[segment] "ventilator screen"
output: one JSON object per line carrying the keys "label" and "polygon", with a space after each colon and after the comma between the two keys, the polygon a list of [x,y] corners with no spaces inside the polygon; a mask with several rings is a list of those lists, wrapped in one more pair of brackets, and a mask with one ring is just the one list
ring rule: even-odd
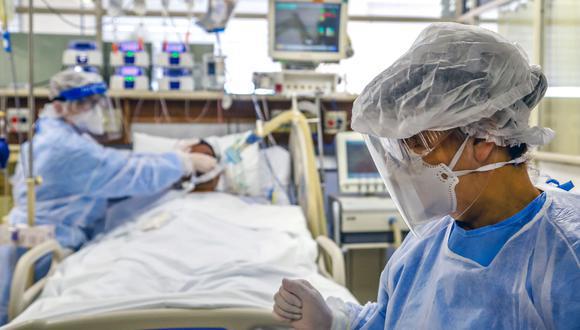
{"label": "ventilator screen", "polygon": [[348,171],[347,174],[348,178],[358,179],[369,178],[378,178],[379,174],[376,168],[369,152],[364,142],[365,141],[347,141],[346,145],[347,157],[347,167]]}
{"label": "ventilator screen", "polygon": [[277,1],[275,5],[275,50],[280,51],[313,52],[339,52],[339,45],[340,17],[341,5],[334,3],[318,3]]}

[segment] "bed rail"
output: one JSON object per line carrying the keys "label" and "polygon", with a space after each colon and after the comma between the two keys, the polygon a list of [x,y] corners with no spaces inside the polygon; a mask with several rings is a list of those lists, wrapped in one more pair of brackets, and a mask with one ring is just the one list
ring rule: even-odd
{"label": "bed rail", "polygon": [[[214,327],[218,329],[280,329],[287,325],[274,319],[269,310],[246,308],[225,308],[223,309],[195,309],[191,310],[179,309],[161,309],[128,311],[67,318],[56,321],[44,320],[28,321],[8,329],[110,329],[149,329],[177,327],[195,327],[200,328]],[[26,274],[32,274],[35,262],[48,253],[53,253],[53,263],[50,274],[54,266],[66,255],[56,241],[48,241],[32,249],[20,259],[16,269],[12,290],[10,305],[10,319],[14,318],[32,303],[45,285],[48,275],[27,289],[27,279],[32,278]],[[335,242],[324,236],[318,236],[316,240],[319,250],[318,266],[322,274],[332,279],[340,285],[345,286],[345,267],[342,252]]]}
{"label": "bed rail", "polygon": [[[57,265],[65,257],[65,253],[59,244],[56,240],[49,240],[36,246],[23,255],[18,261],[12,279],[8,312],[9,321],[13,319],[17,316],[33,302],[43,289],[49,276],[53,273]],[[52,262],[48,274],[43,278],[33,284],[35,263],[47,254],[52,254]]]}
{"label": "bed rail", "polygon": [[[346,274],[343,253],[334,241],[325,236],[318,236],[316,239],[320,252],[318,262],[319,268],[323,274],[333,279],[337,283],[342,286],[346,286]],[[327,270],[327,265],[330,265],[330,271]]]}
{"label": "bed rail", "polygon": [[270,310],[251,308],[224,308],[222,309],[160,309],[136,310],[78,317],[74,318],[65,318],[57,320],[39,320],[27,321],[8,328],[22,330],[50,330],[54,329],[65,330],[75,330],[79,329],[88,330],[114,329],[118,330],[151,329],[168,329],[201,328],[236,330],[273,329],[289,329],[288,324],[274,318]]}

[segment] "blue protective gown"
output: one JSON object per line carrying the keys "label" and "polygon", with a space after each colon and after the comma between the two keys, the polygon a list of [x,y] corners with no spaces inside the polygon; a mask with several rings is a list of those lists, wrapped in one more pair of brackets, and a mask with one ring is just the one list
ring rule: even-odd
{"label": "blue protective gown", "polygon": [[[46,117],[39,120],[36,134],[33,139],[34,165],[35,175],[42,176],[42,184],[36,188],[36,224],[52,224],[56,226],[56,238],[63,247],[75,250],[104,229],[108,200],[114,198],[151,195],[167,189],[186,173],[176,152],[157,155],[132,153],[126,150],[119,150],[105,147],[99,144],[89,136],[80,134],[70,125],[59,119]],[[27,223],[25,176],[26,177],[28,143],[23,143],[21,157],[13,181],[15,206],[9,215],[10,223]],[[0,246],[0,325],[6,321],[8,294],[14,263],[23,252],[9,246]]]}
{"label": "blue protective gown", "polygon": [[488,266],[483,266],[477,262],[459,255],[448,248],[448,240],[454,221],[449,217],[422,227],[425,236],[420,240],[410,234],[392,257],[381,276],[378,301],[364,306],[348,303],[341,308],[348,316],[352,329],[580,329],[580,196],[565,192],[546,192],[545,201],[539,211],[504,244]]}

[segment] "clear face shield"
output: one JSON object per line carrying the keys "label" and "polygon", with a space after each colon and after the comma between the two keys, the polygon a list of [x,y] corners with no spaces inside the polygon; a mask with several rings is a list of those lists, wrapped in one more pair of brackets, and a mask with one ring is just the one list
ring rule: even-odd
{"label": "clear face shield", "polygon": [[[422,157],[432,152],[444,140],[448,137],[449,132],[427,132],[405,140],[378,137],[366,135],[364,137],[370,153],[392,199],[397,206],[404,220],[412,232],[417,235],[417,228],[421,225],[449,214],[455,209],[454,200],[451,195],[458,180],[450,176],[445,179],[439,179],[444,172],[433,168],[423,161]],[[434,195],[443,193],[450,198],[445,204],[435,200]],[[432,175],[426,176],[433,170]],[[428,180],[421,180],[422,176]],[[438,189],[437,193],[432,189]]]}
{"label": "clear face shield", "polygon": [[62,102],[66,113],[66,117],[76,128],[82,132],[91,134],[99,140],[110,141],[118,139],[122,137],[122,115],[120,110],[116,109],[110,99],[106,94],[106,85],[103,83],[96,83],[80,87],[67,90],[62,92],[55,100]]}
{"label": "clear face shield", "polygon": [[456,219],[461,219],[474,204],[486,188],[493,170],[506,165],[524,162],[525,158],[521,157],[510,161],[477,166],[473,169],[464,167],[460,161],[469,142],[474,140],[455,130],[449,131],[426,131],[407,139],[401,139],[381,138],[368,135],[364,136],[366,143],[371,155],[391,197],[397,206],[405,222],[416,236],[421,236],[420,227],[427,223],[450,215]]}

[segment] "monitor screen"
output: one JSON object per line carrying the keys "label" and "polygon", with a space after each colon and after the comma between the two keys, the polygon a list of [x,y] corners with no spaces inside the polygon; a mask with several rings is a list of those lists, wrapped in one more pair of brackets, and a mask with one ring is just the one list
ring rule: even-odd
{"label": "monitor screen", "polygon": [[124,41],[119,43],[119,49],[124,52],[128,52],[130,51],[137,52],[141,50],[140,47],[139,42],[135,41]]}
{"label": "monitor screen", "polygon": [[320,3],[275,1],[275,7],[274,22],[275,26],[274,31],[274,48],[277,51],[292,52],[311,52],[338,53],[340,50],[340,31],[341,3]]}
{"label": "monitor screen", "polygon": [[124,66],[116,69],[116,74],[122,76],[139,76],[143,75],[143,69],[139,67],[133,66]]}
{"label": "monitor screen", "polygon": [[380,177],[378,171],[377,171],[371,156],[366,146],[364,141],[346,141],[347,175],[349,179],[375,179]]}
{"label": "monitor screen", "polygon": [[178,77],[191,76],[191,70],[187,68],[182,68],[178,67],[180,68],[163,68],[163,75],[169,77]]}
{"label": "monitor screen", "polygon": [[86,51],[97,50],[97,44],[95,41],[89,40],[73,40],[68,43],[68,49],[70,49],[80,51]]}
{"label": "monitor screen", "polygon": [[167,53],[183,53],[187,52],[187,48],[185,44],[181,43],[176,43],[168,42],[170,43],[165,43],[163,46],[163,51]]}

